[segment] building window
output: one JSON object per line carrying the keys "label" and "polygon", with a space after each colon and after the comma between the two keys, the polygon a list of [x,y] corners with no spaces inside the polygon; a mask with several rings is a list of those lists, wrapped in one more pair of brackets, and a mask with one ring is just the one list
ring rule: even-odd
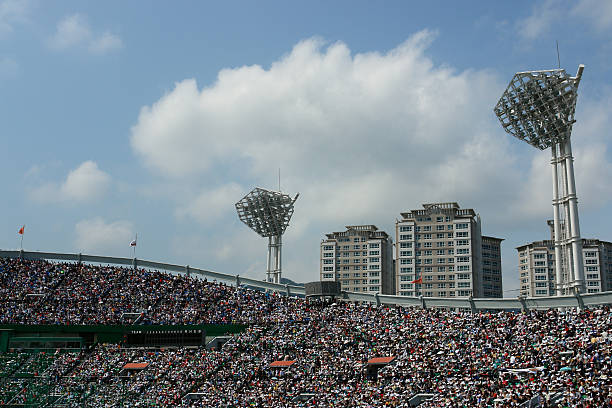
{"label": "building window", "polygon": [[412,226],[400,226],[400,232],[407,232],[412,231]]}

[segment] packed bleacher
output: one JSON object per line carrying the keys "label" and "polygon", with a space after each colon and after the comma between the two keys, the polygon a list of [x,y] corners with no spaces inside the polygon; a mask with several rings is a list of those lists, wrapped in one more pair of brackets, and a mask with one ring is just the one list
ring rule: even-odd
{"label": "packed bleacher", "polygon": [[141,323],[248,323],[248,328],[214,351],[203,347],[132,347],[128,345],[97,344],[77,352],[26,352],[15,350],[0,354],[0,404],[52,403],[64,407],[159,406],[214,407],[408,407],[415,396],[428,395],[420,407],[515,407],[525,406],[558,407],[611,407],[612,399],[612,314],[608,306],[584,310],[478,313],[444,310],[423,310],[328,301],[307,301],[158,272],[108,267],[12,260],[1,260],[0,277],[1,323],[118,323],[123,312],[134,311],[144,314]]}

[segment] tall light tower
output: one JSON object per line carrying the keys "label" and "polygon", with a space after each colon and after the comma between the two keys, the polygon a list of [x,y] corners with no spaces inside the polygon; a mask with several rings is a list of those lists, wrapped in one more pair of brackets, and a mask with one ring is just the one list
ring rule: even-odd
{"label": "tall light tower", "polygon": [[260,188],[255,188],[238,202],[235,205],[240,220],[261,236],[268,237],[267,274],[267,282],[280,283],[282,270],[281,248],[282,246],[282,236],[289,224],[289,222],[294,211],[294,204],[300,194],[297,194],[293,200],[290,196],[280,192],[272,191]]}
{"label": "tall light tower", "polygon": [[577,98],[577,90],[585,65],[580,65],[575,77],[571,77],[562,69],[522,72],[516,73],[495,107],[494,111],[505,131],[539,149],[544,150],[550,147],[552,154],[553,213],[555,254],[555,268],[557,283],[557,295],[563,295],[563,288],[572,288],[577,292],[584,291],[584,273],[577,201],[571,145],[571,132],[573,124]]}

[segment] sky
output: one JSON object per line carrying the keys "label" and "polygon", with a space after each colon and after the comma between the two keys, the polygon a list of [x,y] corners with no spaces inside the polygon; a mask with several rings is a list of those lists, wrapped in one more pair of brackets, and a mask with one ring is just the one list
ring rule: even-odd
{"label": "sky", "polygon": [[367,1],[248,1],[200,2],[0,0],[0,244],[1,249],[20,248],[19,228],[25,223],[24,249],[132,257],[130,242],[138,234],[137,257],[264,279],[268,242],[239,221],[234,204],[256,186],[277,190],[279,168],[283,193],[300,194],[291,223],[283,238],[283,276],[302,283],[319,278],[319,246],[326,233],[343,230],[346,225],[373,224],[393,235],[396,217],[429,202],[456,202],[481,214],[483,234],[502,238],[504,296],[518,295],[517,246],[550,237],[545,220],[552,218],[550,152],[541,152],[505,133],[491,110],[516,71],[558,68],[557,41],[561,66],[573,75],[580,63],[586,66],[580,87],[573,142],[582,237],[612,241],[612,145],[612,2],[606,0],[489,2],[472,0],[455,9],[452,2]]}

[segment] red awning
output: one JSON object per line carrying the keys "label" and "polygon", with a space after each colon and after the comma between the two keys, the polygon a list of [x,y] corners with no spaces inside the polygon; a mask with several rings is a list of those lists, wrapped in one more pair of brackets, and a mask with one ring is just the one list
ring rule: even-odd
{"label": "red awning", "polygon": [[377,364],[387,364],[394,360],[395,357],[391,356],[389,357],[377,357],[369,359],[367,363],[376,365]]}
{"label": "red awning", "polygon": [[270,364],[270,367],[288,367],[295,363],[295,360],[282,360],[280,361],[275,361]]}
{"label": "red awning", "polygon": [[128,363],[123,366],[123,369],[143,369],[147,367],[149,363]]}

